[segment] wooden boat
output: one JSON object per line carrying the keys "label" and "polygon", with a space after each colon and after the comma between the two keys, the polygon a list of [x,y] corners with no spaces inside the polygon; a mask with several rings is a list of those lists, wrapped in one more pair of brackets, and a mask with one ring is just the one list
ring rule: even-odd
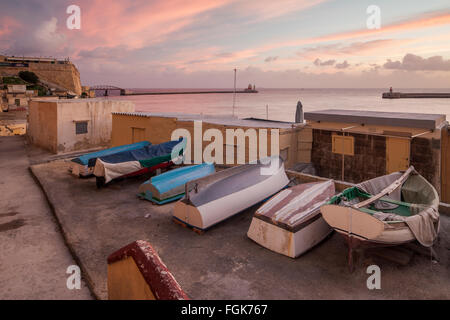
{"label": "wooden boat", "polygon": [[181,160],[186,149],[187,138],[180,138],[179,140],[166,142],[156,145],[149,145],[139,149],[126,151],[110,155],[97,158],[94,169],[94,174],[97,180],[97,186],[100,187],[109,182],[115,179],[120,178],[139,175],[154,171],[161,168],[165,168],[173,164],[173,161]]}
{"label": "wooden boat", "polygon": [[98,157],[102,157],[126,151],[134,150],[142,148],[151,145],[151,143],[147,141],[143,141],[141,142],[119,146],[102,150],[96,152],[88,153],[78,157],[71,160],[71,166],[70,171],[76,176],[83,177],[92,176],[96,160]]}
{"label": "wooden boat", "polygon": [[143,198],[158,204],[163,204],[177,200],[183,197],[185,193],[185,184],[190,181],[204,177],[215,172],[214,164],[210,163],[204,163],[198,165],[182,167],[153,177],[140,185],[138,195]]}
{"label": "wooden boat", "polygon": [[261,174],[270,167],[270,164],[264,164],[260,162],[238,166],[224,170],[200,179],[194,180],[186,184],[186,196],[175,204],[173,216],[175,220],[194,228],[198,230],[205,230],[218,223],[246,209],[271,196],[286,186],[290,182],[285,172],[283,161],[278,157],[278,165],[272,170],[271,174]]}
{"label": "wooden boat", "polygon": [[349,264],[352,264],[352,249],[357,246],[364,245],[398,245],[417,240],[424,246],[432,246],[439,229],[439,199],[438,194],[434,187],[411,167],[407,171],[395,173],[370,180],[345,190],[340,194],[334,197],[325,205],[321,207],[321,212],[326,222],[338,232],[348,239],[349,246]]}
{"label": "wooden boat", "polygon": [[323,182],[307,183],[297,185],[281,191],[266,202],[256,211],[247,234],[249,238],[261,245],[271,250],[290,257],[295,258],[309,250],[327,237],[333,230],[324,220],[320,212],[320,206],[326,203],[331,197],[335,195],[335,188],[333,180]]}

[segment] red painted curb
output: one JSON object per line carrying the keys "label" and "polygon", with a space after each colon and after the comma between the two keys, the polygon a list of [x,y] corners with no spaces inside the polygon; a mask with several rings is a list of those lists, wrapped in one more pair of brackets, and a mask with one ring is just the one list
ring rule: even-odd
{"label": "red painted curb", "polygon": [[137,240],[111,254],[107,259],[108,265],[124,259],[128,257],[132,257],[144,278],[155,296],[159,300],[185,300],[189,299],[168,269],[162,261],[157,253],[148,242],[141,240]]}

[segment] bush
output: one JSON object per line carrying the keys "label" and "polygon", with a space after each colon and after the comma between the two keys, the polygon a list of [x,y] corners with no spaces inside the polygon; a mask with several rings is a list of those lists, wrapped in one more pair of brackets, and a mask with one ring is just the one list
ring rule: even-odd
{"label": "bush", "polygon": [[39,79],[37,75],[33,72],[27,71],[20,71],[19,74],[19,76],[22,80],[27,81],[27,82],[36,84],[37,83]]}
{"label": "bush", "polygon": [[26,82],[21,79],[17,77],[3,77],[2,82],[6,85],[15,85],[26,84]]}
{"label": "bush", "polygon": [[27,90],[37,90],[38,92],[38,96],[46,96],[47,94],[47,88],[44,87],[39,85],[34,85],[36,86],[27,86]]}

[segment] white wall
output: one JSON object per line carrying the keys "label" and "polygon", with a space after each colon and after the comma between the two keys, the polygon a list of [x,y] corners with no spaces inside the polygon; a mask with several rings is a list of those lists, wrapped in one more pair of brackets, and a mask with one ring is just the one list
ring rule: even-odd
{"label": "white wall", "polygon": [[[109,147],[111,141],[112,119],[111,112],[135,112],[135,106],[133,102],[120,100],[110,100],[102,99],[78,99],[61,101],[57,103],[58,132],[57,147],[58,153],[79,150],[83,150],[98,147]],[[76,121],[87,121],[88,123],[88,132],[85,134],[76,134]]]}

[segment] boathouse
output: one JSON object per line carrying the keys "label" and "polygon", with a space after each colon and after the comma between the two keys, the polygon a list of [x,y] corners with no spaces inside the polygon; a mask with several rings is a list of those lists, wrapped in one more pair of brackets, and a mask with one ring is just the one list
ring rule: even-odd
{"label": "boathouse", "polygon": [[54,153],[62,153],[83,150],[87,150],[102,147],[110,147],[111,135],[112,112],[131,112],[135,110],[134,103],[128,101],[99,99],[37,99],[31,101],[29,107],[27,135],[31,143]]}
{"label": "boathouse", "polygon": [[312,145],[311,160],[319,176],[356,183],[397,171],[406,169],[411,165],[440,191],[441,183],[446,184],[445,179],[441,179],[441,160],[442,154],[441,140],[443,133],[447,134],[448,123],[444,114],[429,114],[344,110],[321,110],[323,111],[305,112],[305,119],[308,127],[312,129]]}
{"label": "boathouse", "polygon": [[[260,143],[266,143],[268,155],[272,154],[271,149],[271,129],[279,129],[279,154],[284,159],[286,169],[298,163],[309,163],[312,143],[312,131],[303,124],[250,118],[246,119],[239,119],[235,117],[227,116],[169,113],[119,112],[113,112],[112,119],[112,132],[111,143],[112,147],[147,140],[154,144],[162,143],[171,139],[172,132],[178,129],[183,129],[189,132],[191,144],[186,153],[190,154],[194,147],[194,135],[199,135],[202,142],[202,153],[214,138],[210,140],[204,138],[205,131],[209,129],[219,130],[223,137],[223,163],[227,163],[227,158],[232,152],[235,159],[240,152],[245,152],[245,162],[251,160],[250,154],[256,154],[259,159]],[[241,150],[237,138],[231,142],[225,139],[227,129],[237,130],[242,129],[245,134],[245,150]],[[260,130],[267,130],[267,141],[261,142]],[[254,129],[256,133],[254,143],[249,143],[253,136],[249,133],[249,129]],[[195,127],[201,120],[201,128],[196,131]],[[193,154],[191,160],[195,160]]]}

